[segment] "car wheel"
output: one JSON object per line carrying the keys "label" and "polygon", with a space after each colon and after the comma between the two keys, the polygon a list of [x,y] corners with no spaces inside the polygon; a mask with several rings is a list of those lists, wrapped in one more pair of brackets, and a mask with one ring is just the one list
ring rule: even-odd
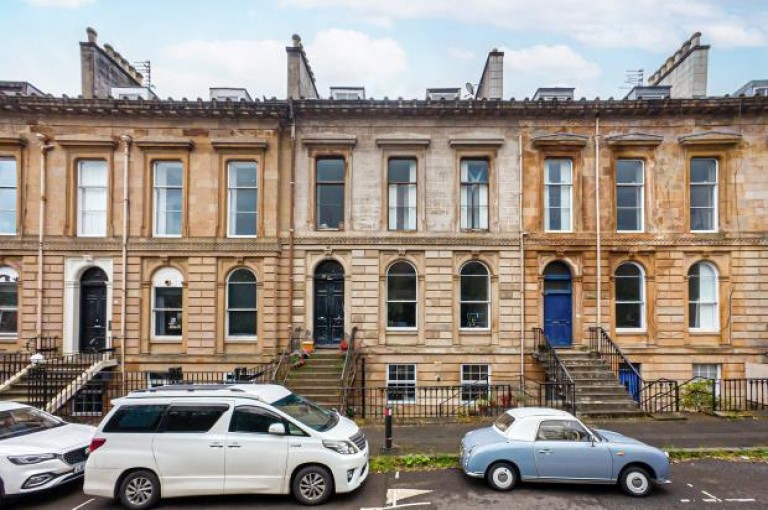
{"label": "car wheel", "polygon": [[131,473],[125,477],[120,485],[118,494],[118,498],[124,508],[131,510],[145,510],[154,506],[160,500],[160,486],[159,481],[155,474],[146,470],[140,470]]}
{"label": "car wheel", "polygon": [[505,462],[497,462],[490,466],[486,476],[487,482],[492,489],[499,491],[507,491],[513,489],[518,480],[517,471],[513,466]]}
{"label": "car wheel", "polygon": [[310,466],[300,469],[296,474],[292,483],[292,491],[295,498],[298,502],[304,505],[319,505],[324,503],[330,498],[334,491],[332,475],[327,469],[319,466]]}
{"label": "car wheel", "polygon": [[652,489],[652,481],[650,476],[646,470],[640,467],[631,467],[624,470],[620,478],[620,484],[622,489],[627,495],[635,497],[643,497],[648,495]]}

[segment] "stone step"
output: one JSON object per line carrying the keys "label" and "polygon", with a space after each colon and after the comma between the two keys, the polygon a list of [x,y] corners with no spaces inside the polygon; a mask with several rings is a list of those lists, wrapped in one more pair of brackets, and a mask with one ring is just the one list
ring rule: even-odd
{"label": "stone step", "polygon": [[617,385],[615,386],[576,386],[576,392],[577,396],[582,394],[587,395],[620,395],[627,396],[628,394],[627,390],[622,385]]}
{"label": "stone step", "polygon": [[610,402],[617,403],[623,403],[634,402],[628,394],[578,394],[577,392],[576,399],[577,402],[592,403],[606,403]]}

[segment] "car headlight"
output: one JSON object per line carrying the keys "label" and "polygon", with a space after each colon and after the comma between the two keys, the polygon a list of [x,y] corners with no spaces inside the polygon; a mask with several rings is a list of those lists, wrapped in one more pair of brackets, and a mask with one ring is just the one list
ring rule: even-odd
{"label": "car headlight", "polygon": [[17,465],[28,465],[35,464],[58,458],[57,455],[53,453],[46,453],[44,454],[36,454],[13,456],[9,456],[7,457],[9,461]]}
{"label": "car headlight", "polygon": [[323,446],[330,449],[335,451],[341,454],[353,454],[357,453],[357,449],[351,442],[343,440],[323,440]]}

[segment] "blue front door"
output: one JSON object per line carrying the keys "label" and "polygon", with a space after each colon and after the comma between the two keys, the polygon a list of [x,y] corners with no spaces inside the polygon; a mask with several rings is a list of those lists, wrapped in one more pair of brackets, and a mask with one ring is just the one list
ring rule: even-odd
{"label": "blue front door", "polygon": [[563,262],[553,262],[548,265],[544,273],[544,331],[552,347],[569,347],[572,343],[572,294],[571,275],[569,270]]}

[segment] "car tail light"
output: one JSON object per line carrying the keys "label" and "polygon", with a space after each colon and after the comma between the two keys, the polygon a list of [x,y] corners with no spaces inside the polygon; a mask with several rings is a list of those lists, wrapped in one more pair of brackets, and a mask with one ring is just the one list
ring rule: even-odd
{"label": "car tail light", "polygon": [[89,454],[94,452],[95,451],[106,443],[106,438],[93,438],[89,446],[88,451]]}

